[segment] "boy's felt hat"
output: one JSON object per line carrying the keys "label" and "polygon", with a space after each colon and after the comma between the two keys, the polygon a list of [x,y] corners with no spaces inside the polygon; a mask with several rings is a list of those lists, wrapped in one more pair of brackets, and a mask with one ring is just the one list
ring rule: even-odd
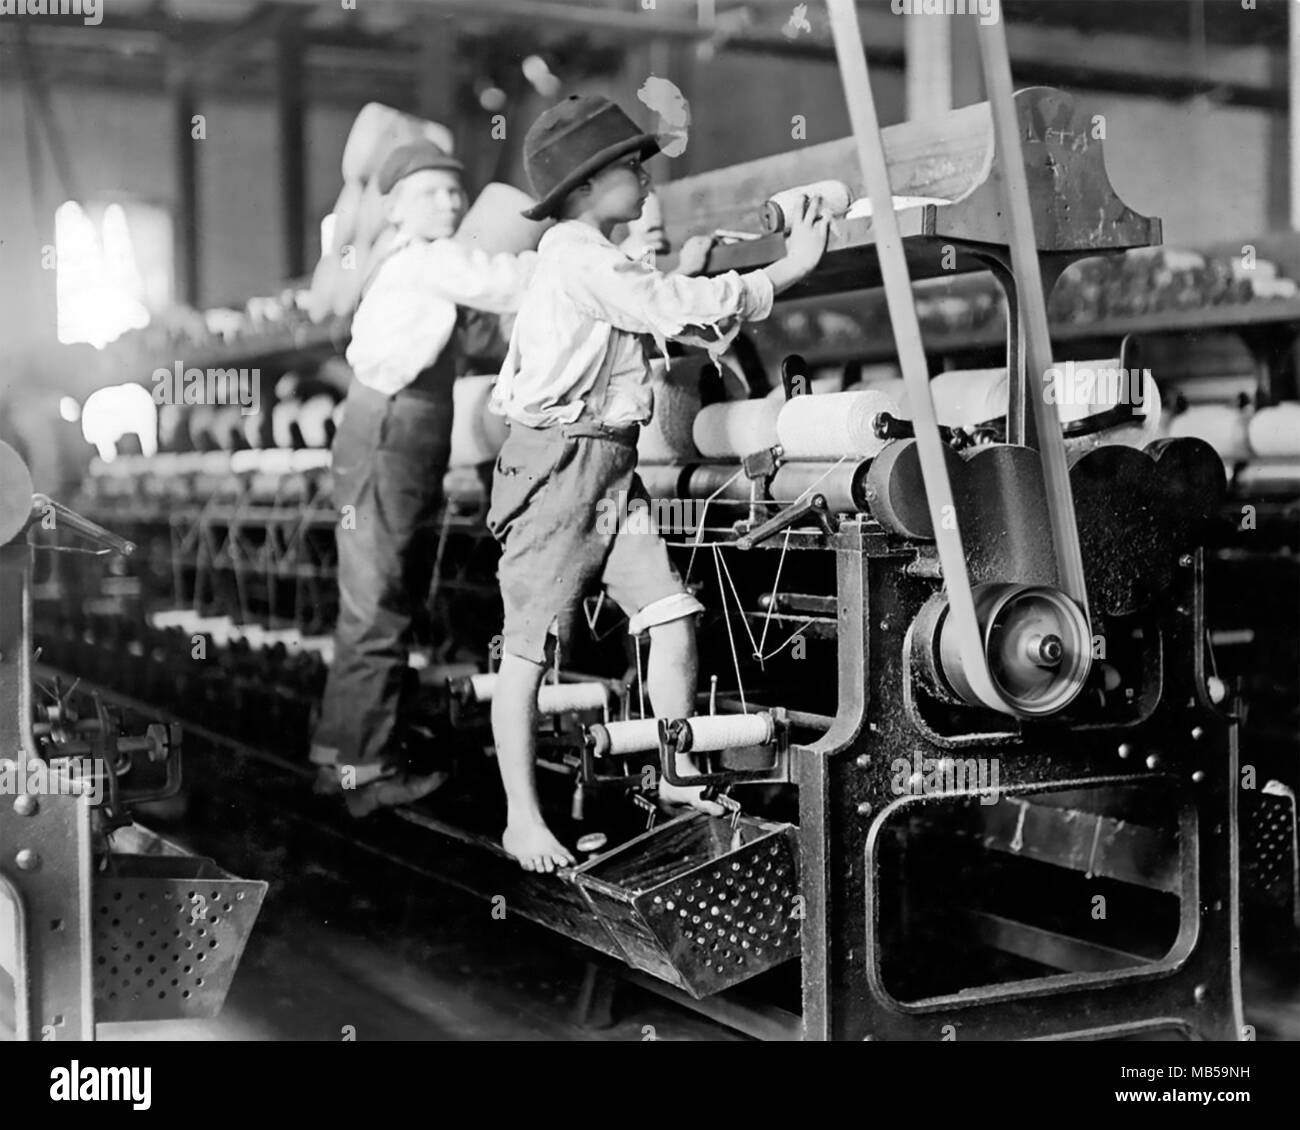
{"label": "boy's felt hat", "polygon": [[571,95],[539,116],[526,133],[523,146],[525,169],[538,204],[522,213],[527,219],[538,220],[554,215],[567,193],[605,166],[629,153],[637,152],[643,159],[659,152],[660,144],[655,133],[641,131],[622,109],[605,96]]}
{"label": "boy's felt hat", "polygon": [[403,178],[416,172],[428,169],[437,169],[463,172],[463,164],[432,142],[424,138],[398,146],[392,151],[384,161],[376,175],[377,187],[380,193],[386,195]]}

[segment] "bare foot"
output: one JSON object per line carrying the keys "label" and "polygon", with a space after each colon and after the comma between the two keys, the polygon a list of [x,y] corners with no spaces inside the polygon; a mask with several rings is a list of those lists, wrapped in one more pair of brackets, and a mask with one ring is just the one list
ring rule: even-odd
{"label": "bare foot", "polygon": [[551,873],[558,867],[572,866],[576,860],[541,820],[510,822],[503,834],[502,844],[507,853],[518,861],[524,870]]}
{"label": "bare foot", "polygon": [[[725,810],[721,805],[713,801],[703,799],[704,786],[680,786],[672,784],[665,777],[660,776],[658,790],[660,799],[667,803],[677,805],[687,805],[714,816],[721,816]],[[683,770],[679,769],[677,773],[682,774]]]}

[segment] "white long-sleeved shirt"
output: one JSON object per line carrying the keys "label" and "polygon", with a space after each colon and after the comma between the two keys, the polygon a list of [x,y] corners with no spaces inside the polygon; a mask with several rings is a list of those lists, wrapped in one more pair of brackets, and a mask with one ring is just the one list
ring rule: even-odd
{"label": "white long-sleeved shirt", "polygon": [[720,353],[737,334],[742,321],[760,320],[771,314],[773,286],[765,272],[728,273],[709,278],[667,275],[627,256],[589,224],[566,220],[551,227],[540,240],[538,265],[516,318],[507,355],[492,396],[492,410],[529,426],[546,427],[587,418],[617,427],[650,420],[653,398],[642,335],[651,336],[665,356],[667,338],[694,341]]}
{"label": "white long-sleeved shirt", "polygon": [[458,305],[500,314],[516,311],[539,258],[536,252],[490,255],[447,238],[430,241],[401,236],[372,278],[352,319],[351,342],[345,355],[360,384],[391,396],[412,382],[419,373],[433,363],[445,349],[455,329]]}

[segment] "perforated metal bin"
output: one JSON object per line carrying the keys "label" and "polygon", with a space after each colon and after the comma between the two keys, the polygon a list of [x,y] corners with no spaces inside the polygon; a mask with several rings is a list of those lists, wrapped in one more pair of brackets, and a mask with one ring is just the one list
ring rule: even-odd
{"label": "perforated metal bin", "polygon": [[796,831],[792,826],[743,816],[734,831],[727,820],[690,812],[580,866],[571,875],[630,965],[679,987],[697,999],[717,993],[800,955]]}
{"label": "perforated metal bin", "polygon": [[98,1022],[211,1018],[220,1011],[267,890],[266,882],[239,879],[223,870],[210,859],[193,855],[137,825],[116,832],[107,870],[94,876],[92,911],[92,939],[95,1016]]}

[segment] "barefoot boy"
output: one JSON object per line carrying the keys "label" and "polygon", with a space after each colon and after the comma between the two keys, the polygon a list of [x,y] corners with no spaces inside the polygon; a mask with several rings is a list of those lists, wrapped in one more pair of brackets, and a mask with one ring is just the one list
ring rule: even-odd
{"label": "barefoot boy", "polygon": [[[646,686],[656,717],[693,715],[698,672],[693,619],[703,606],[685,590],[659,535],[597,524],[598,502],[646,496],[635,471],[638,428],[651,418],[653,404],[642,334],[653,338],[663,353],[668,338],[702,330],[723,345],[744,321],[768,317],[774,294],[802,279],[818,263],[828,228],[812,201],[787,240],[787,257],[763,270],[704,279],[664,274],[628,257],[608,240],[613,227],[639,217],[651,183],[640,162],[660,148],[653,134],[641,132],[619,107],[601,96],[572,96],[539,116],[523,142],[527,173],[540,203],[525,216],[560,220],[542,238],[536,272],[523,298],[492,406],[510,420],[510,433],[496,465],[488,525],[502,545],[499,577],[505,612],[504,651],[492,707],[492,727],[509,809],[502,846],[527,870],[549,872],[574,860],[542,819],[534,778],[536,698],[548,658],[548,633],[566,640],[583,596],[598,581],[630,617],[629,631],[651,636]],[[702,790],[661,784],[660,797],[720,814],[720,807],[702,799]],[[691,775],[698,770],[684,758],[678,772]]]}

